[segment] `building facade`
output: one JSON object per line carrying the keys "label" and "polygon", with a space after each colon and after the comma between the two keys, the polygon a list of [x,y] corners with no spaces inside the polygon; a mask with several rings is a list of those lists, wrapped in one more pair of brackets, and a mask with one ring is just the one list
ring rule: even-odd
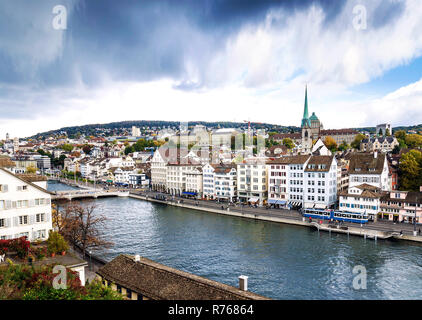
{"label": "building facade", "polygon": [[48,238],[49,231],[52,230],[51,205],[51,194],[44,189],[32,183],[26,181],[11,173],[7,169],[0,168],[0,239],[11,239],[26,236],[28,240],[32,241],[38,239],[44,240]]}

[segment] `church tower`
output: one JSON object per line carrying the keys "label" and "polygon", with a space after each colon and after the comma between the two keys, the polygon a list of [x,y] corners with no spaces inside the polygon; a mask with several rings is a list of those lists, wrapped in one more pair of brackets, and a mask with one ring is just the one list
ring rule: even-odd
{"label": "church tower", "polygon": [[313,135],[312,136],[311,122],[309,118],[308,108],[307,89],[307,85],[305,88],[305,98],[304,111],[301,125],[302,133],[302,144],[301,142],[302,148],[301,153],[306,154],[311,152]]}

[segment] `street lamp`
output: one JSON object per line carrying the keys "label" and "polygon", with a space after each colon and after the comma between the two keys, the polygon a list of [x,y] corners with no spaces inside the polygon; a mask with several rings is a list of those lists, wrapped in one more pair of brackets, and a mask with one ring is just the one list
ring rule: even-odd
{"label": "street lamp", "polygon": [[91,252],[93,251],[89,250],[88,252],[90,257],[90,271],[92,271],[92,265]]}

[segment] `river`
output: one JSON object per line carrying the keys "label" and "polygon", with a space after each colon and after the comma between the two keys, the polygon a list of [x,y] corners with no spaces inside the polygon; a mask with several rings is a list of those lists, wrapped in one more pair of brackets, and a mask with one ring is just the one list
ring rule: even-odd
{"label": "river", "polygon": [[[274,299],[420,299],[422,295],[422,246],[412,243],[389,240],[371,240],[358,237],[320,232],[308,228],[261,221],[256,221],[152,203],[135,199],[115,197],[95,200],[96,212],[103,214],[109,219],[104,233],[106,237],[115,243],[114,247],[97,253],[101,257],[109,261],[121,253],[138,254],[160,263],[237,287],[239,275],[247,275],[249,279],[249,290]],[[367,274],[366,289],[356,290],[353,286],[354,277],[353,268],[357,266],[365,266]],[[59,184],[49,184],[49,190],[63,190]]]}

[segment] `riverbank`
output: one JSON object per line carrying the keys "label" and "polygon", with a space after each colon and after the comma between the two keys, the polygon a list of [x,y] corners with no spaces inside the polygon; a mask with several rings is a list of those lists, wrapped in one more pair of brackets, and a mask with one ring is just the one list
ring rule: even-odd
{"label": "riverbank", "polygon": [[266,221],[315,228],[320,231],[344,234],[362,237],[366,239],[371,239],[375,240],[395,239],[422,243],[422,237],[404,234],[400,235],[399,232],[392,230],[378,230],[374,227],[370,228],[366,226],[358,227],[351,226],[343,227],[331,225],[324,223],[320,224],[316,222],[310,222],[303,218],[291,216],[283,217],[282,214],[266,213],[262,212],[256,213],[247,212],[231,207],[223,209],[202,206],[191,203],[183,203],[179,200],[160,200],[150,196],[130,193],[129,197],[136,199],[158,203],[178,207],[207,212],[250,219]]}

